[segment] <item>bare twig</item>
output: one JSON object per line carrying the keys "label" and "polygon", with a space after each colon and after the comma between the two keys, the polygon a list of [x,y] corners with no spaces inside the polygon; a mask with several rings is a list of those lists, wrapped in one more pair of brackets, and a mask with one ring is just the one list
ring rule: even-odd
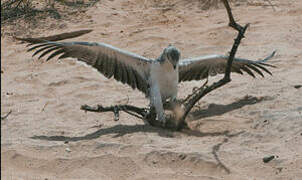
{"label": "bare twig", "polygon": [[239,27],[238,29],[238,26],[241,26],[236,23],[232,14],[231,9],[227,0],[222,0],[222,2],[223,2],[228,14],[229,20],[229,26],[235,28],[237,30],[241,28]]}
{"label": "bare twig", "polygon": [[[117,105],[113,106],[105,107],[101,105],[97,105],[96,107],[92,107],[87,105],[83,105],[82,107],[81,105],[81,109],[86,111],[95,112],[101,112],[99,113],[106,112],[114,112],[115,117],[114,120],[117,121],[119,120],[119,111],[123,111],[129,114],[137,117],[141,119],[145,118],[147,117],[149,113],[149,109],[145,108],[140,108],[135,106],[129,105]],[[133,112],[137,114],[135,114],[131,113]]]}
{"label": "bare twig", "polygon": [[15,8],[17,9],[23,0],[19,0],[19,1]]}
{"label": "bare twig", "polygon": [[86,105],[84,105],[80,107],[82,108],[80,109],[91,112],[97,112],[101,113],[106,112],[113,112],[115,117],[114,118],[115,121],[119,120],[119,112],[122,111],[127,113],[131,115],[141,119],[153,126],[159,127],[176,130],[179,127],[172,121],[168,121],[168,123],[166,124],[162,124],[160,121],[156,120],[156,113],[154,108],[142,108],[130,105],[117,105],[113,106],[105,107],[101,105],[96,105],[98,106],[93,107]]}
{"label": "bare twig", "polygon": [[10,110],[5,116],[1,117],[1,120],[5,120],[12,112],[12,110]]}

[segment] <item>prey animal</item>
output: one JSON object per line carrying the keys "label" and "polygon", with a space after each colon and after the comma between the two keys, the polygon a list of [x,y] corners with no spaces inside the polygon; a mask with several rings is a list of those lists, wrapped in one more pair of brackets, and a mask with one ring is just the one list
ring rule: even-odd
{"label": "prey animal", "polygon": [[[83,62],[98,70],[102,74],[109,79],[113,77],[114,79],[130,86],[134,89],[137,89],[145,94],[150,101],[150,107],[155,109],[156,115],[156,119],[165,124],[166,120],[163,103],[172,102],[177,99],[178,85],[182,81],[202,80],[218,74],[224,73],[227,65],[228,56],[220,55],[211,55],[185,59],[181,59],[181,53],[177,48],[171,45],[165,48],[158,58],[154,59],[147,58],[109,45],[104,43],[90,42],[58,42],[39,40],[32,38],[23,39],[19,38],[20,40],[27,41],[32,47],[27,51],[34,51],[33,56],[40,54],[39,59],[49,54],[47,61],[59,55],[58,59],[71,57]],[[275,52],[262,60],[254,61],[246,59],[235,58],[232,65],[231,71],[242,74],[245,72],[255,78],[254,72],[264,77],[263,72],[271,74],[267,67],[274,67],[265,62],[273,57]]]}

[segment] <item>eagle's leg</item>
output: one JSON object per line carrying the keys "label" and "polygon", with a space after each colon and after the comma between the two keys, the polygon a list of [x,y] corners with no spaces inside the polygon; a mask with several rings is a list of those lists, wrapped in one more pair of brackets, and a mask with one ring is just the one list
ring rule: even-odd
{"label": "eagle's leg", "polygon": [[154,83],[150,88],[150,107],[153,108],[153,107],[155,108],[156,116],[156,120],[160,121],[164,125],[166,124],[166,120],[164,110],[161,96],[159,88],[157,84],[158,83]]}

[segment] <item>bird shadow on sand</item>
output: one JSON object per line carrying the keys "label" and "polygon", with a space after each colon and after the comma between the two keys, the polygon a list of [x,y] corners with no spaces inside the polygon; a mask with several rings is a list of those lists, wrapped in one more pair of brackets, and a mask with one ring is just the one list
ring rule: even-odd
{"label": "bird shadow on sand", "polygon": [[[94,132],[81,136],[74,136],[76,137],[68,136],[46,136],[42,135],[29,137],[32,139],[52,141],[68,141],[73,142],[77,141],[86,140],[96,139],[100,137],[105,135],[114,134],[113,138],[119,137],[123,136],[127,134],[132,134],[140,132],[151,133],[156,133],[162,137],[168,137],[173,138],[179,133],[190,136],[202,137],[209,136],[220,136],[231,137],[239,135],[244,132],[232,134],[227,130],[223,131],[211,132],[202,132],[199,130],[184,129],[179,132],[161,128],[151,126],[151,125],[138,124],[134,125],[123,125],[119,124],[111,127],[104,128],[100,128]],[[234,102],[230,104],[224,105],[220,105],[212,104],[206,109],[201,110],[197,110],[192,113],[193,120],[200,119],[223,114],[240,108],[244,106],[254,104],[270,98],[264,97],[259,98],[250,96],[247,96]]]}
{"label": "bird shadow on sand", "polygon": [[123,125],[119,124],[111,127],[105,128],[100,128],[94,132],[81,136],[72,137],[66,136],[34,136],[30,138],[35,139],[36,139],[52,141],[76,141],[87,140],[96,139],[102,136],[112,134],[114,135],[113,138],[119,137],[123,136],[127,134],[132,134],[137,132],[154,133],[158,133],[162,135],[167,137],[172,136],[172,131],[167,130],[164,134],[162,134],[163,130],[160,129],[149,125],[138,124],[134,125]]}
{"label": "bird shadow on sand", "polygon": [[218,104],[209,104],[207,108],[205,109],[200,108],[190,113],[191,117],[190,119],[193,121],[196,120],[210,117],[215,116],[221,115],[234,110],[239,109],[247,105],[251,105],[262,102],[263,101],[272,100],[273,98],[274,97],[266,96],[260,97],[248,96],[248,95],[236,101],[229,104],[224,105]]}
{"label": "bird shadow on sand", "polygon": [[60,135],[56,136],[46,136],[42,135],[38,136],[33,136],[29,138],[33,139],[51,141],[66,141],[73,142],[85,140],[90,140],[99,138],[102,136],[111,134],[115,135],[112,137],[115,138],[123,136],[127,134],[132,134],[140,132],[149,133],[157,133],[159,136],[168,138],[172,138],[180,135],[179,134],[179,133],[190,136],[204,137],[207,136],[223,136],[230,137],[238,134],[239,133],[234,134],[230,134],[230,132],[228,131],[216,132],[206,132],[206,133],[198,131],[186,129],[180,132],[154,127],[153,127],[149,125],[116,125],[111,127],[105,128],[101,128],[99,129],[94,132],[81,136],[66,136]]}
{"label": "bird shadow on sand", "polygon": [[212,137],[221,136],[225,136],[223,142],[217,144],[212,147],[212,152],[213,156],[217,163],[217,167],[219,167],[229,174],[231,173],[231,171],[221,160],[218,153],[220,146],[227,142],[229,138],[235,137],[243,133],[244,131],[237,132],[232,134],[228,131],[216,132],[209,132],[207,133],[199,132],[191,130],[185,130],[181,132],[177,132],[173,131],[150,126],[151,125],[116,125],[116,126],[105,128],[99,129],[96,131],[92,133],[82,136],[73,137],[63,136],[34,136],[30,138],[34,139],[52,141],[76,142],[76,141],[96,139],[104,135],[111,134],[117,134],[113,137],[119,137],[124,135],[138,132],[157,133],[161,136],[165,137],[169,137],[171,138],[175,136],[174,132],[175,133],[180,133],[185,134],[189,136],[194,136],[203,137],[208,136]]}

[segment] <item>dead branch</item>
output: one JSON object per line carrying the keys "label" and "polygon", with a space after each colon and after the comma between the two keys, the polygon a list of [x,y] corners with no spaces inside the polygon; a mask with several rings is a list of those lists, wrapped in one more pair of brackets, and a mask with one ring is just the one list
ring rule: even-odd
{"label": "dead branch", "polygon": [[148,115],[150,110],[147,108],[140,108],[135,106],[127,105],[117,105],[113,106],[105,107],[101,105],[97,105],[96,107],[92,107],[87,105],[82,105],[81,108],[83,110],[91,112],[101,112],[99,113],[106,112],[114,112],[114,120],[117,121],[119,120],[119,111],[123,111],[129,114],[139,118],[142,119],[146,118]]}
{"label": "dead branch", "polygon": [[153,126],[171,129],[176,130],[178,126],[175,123],[172,119],[173,118],[168,119],[168,121],[166,125],[162,124],[160,121],[156,120],[156,114],[155,109],[151,108],[142,108],[130,105],[118,105],[105,107],[101,105],[98,105],[94,107],[87,105],[82,105],[80,109],[85,111],[92,112],[96,112],[100,113],[107,112],[113,112],[114,114],[114,120],[117,121],[119,120],[119,112],[122,111],[141,119],[146,123],[148,123]]}

